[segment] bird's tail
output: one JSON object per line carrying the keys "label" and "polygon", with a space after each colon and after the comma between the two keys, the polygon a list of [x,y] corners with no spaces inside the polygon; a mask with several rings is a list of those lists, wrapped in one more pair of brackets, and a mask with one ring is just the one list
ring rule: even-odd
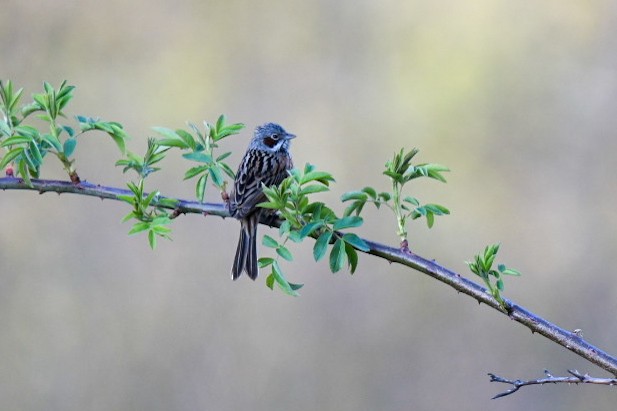
{"label": "bird's tail", "polygon": [[250,278],[254,280],[258,277],[258,270],[256,246],[256,233],[259,216],[259,213],[254,213],[241,221],[241,229],[238,243],[234,261],[231,274],[234,281],[245,271]]}

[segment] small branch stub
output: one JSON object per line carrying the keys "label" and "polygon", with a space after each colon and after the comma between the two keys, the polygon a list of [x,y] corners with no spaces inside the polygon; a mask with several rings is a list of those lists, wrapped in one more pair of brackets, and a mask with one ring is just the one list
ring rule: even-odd
{"label": "small branch stub", "polygon": [[546,377],[538,379],[524,381],[519,379],[515,380],[511,380],[489,373],[491,383],[492,382],[497,382],[509,384],[513,386],[512,388],[496,395],[491,399],[495,399],[504,397],[514,393],[522,387],[532,385],[556,384],[560,383],[575,384],[593,384],[614,386],[617,385],[617,378],[603,378],[591,377],[588,373],[583,374],[576,370],[569,369],[568,372],[572,376],[557,377],[553,376],[548,370],[544,370]]}

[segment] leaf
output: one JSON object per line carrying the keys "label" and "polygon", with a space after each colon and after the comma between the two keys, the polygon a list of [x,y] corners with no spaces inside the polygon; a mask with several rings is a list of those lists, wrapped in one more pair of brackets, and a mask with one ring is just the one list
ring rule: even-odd
{"label": "leaf", "polygon": [[148,222],[136,222],[131,229],[128,234],[131,235],[150,229],[150,223]]}
{"label": "leaf", "polygon": [[216,158],[216,161],[219,162],[231,155],[231,152],[227,152],[223,154]]}
{"label": "leaf", "polygon": [[262,241],[262,245],[263,245],[270,248],[277,248],[279,245],[279,243],[273,238],[267,235],[264,235]]}
{"label": "leaf", "polygon": [[350,267],[350,271],[352,275],[355,271],[357,267],[358,261],[358,255],[356,250],[349,243],[345,243],[345,251],[348,261]]}
{"label": "leaf", "polygon": [[204,201],[206,185],[207,184],[208,174],[203,174],[198,180],[197,184],[196,185],[196,196],[199,201],[202,202]]}
{"label": "leaf", "polygon": [[184,158],[198,162],[205,163],[212,163],[213,161],[212,157],[209,155],[203,152],[193,152],[191,153],[182,154]]}
{"label": "leaf", "polygon": [[304,184],[311,181],[319,181],[326,185],[331,181],[334,181],[334,179],[330,173],[322,171],[312,171],[305,174],[301,177],[300,184]]}
{"label": "leaf", "polygon": [[16,136],[8,138],[2,142],[1,146],[4,147],[19,144],[28,143],[34,140],[30,137],[22,136]]}
{"label": "leaf", "polygon": [[258,259],[258,264],[259,268],[263,268],[268,266],[272,264],[275,260],[273,258],[269,257],[263,257]]}
{"label": "leaf", "polygon": [[272,273],[268,275],[266,279],[266,283],[267,287],[273,290],[274,283],[275,281],[275,277],[273,272],[270,272]]}
{"label": "leaf", "polygon": [[419,202],[415,197],[407,196],[406,196],[403,201],[411,204],[415,206],[419,206]]}
{"label": "leaf", "polygon": [[77,144],[77,140],[74,138],[70,138],[66,139],[63,145],[63,152],[66,157],[70,157],[72,155]]}
{"label": "leaf", "polygon": [[156,247],[156,236],[154,231],[149,231],[148,234],[148,239],[150,247],[154,250]]}
{"label": "leaf", "polygon": [[336,220],[333,225],[333,230],[341,230],[347,228],[357,227],[362,225],[363,221],[362,217],[356,216],[347,216]]}
{"label": "leaf", "polygon": [[204,166],[199,166],[193,167],[186,171],[184,178],[184,180],[186,180],[194,177],[202,173],[208,169],[208,165],[202,165]]}
{"label": "leaf", "polygon": [[347,192],[342,195],[341,197],[341,201],[343,202],[351,200],[361,200],[366,201],[368,196],[366,192],[360,191],[350,191],[352,192]]}
{"label": "leaf", "polygon": [[290,232],[291,226],[290,222],[286,220],[282,222],[279,228],[279,236],[283,237],[282,236]]}
{"label": "leaf", "polygon": [[121,127],[116,125],[112,125],[112,132],[108,133],[115,143],[122,154],[126,153],[126,141],[128,138],[128,136]]}
{"label": "leaf", "polygon": [[152,127],[153,130],[159,134],[169,139],[176,140],[182,140],[182,138],[173,130],[168,128],[162,127]]}
{"label": "leaf", "polygon": [[41,138],[46,142],[58,152],[62,152],[63,151],[63,147],[58,138],[55,136],[51,134],[43,134],[42,133]]}
{"label": "leaf", "polygon": [[277,254],[281,256],[284,259],[288,261],[293,261],[293,256],[289,250],[285,247],[281,245],[277,248],[276,249]]}
{"label": "leaf", "polygon": [[428,228],[432,228],[434,224],[434,214],[431,212],[427,212],[426,216],[427,224]]}
{"label": "leaf", "polygon": [[329,187],[322,185],[318,185],[314,184],[302,188],[299,193],[299,194],[304,195],[316,193],[329,191]]}
{"label": "leaf", "polygon": [[161,146],[170,147],[176,147],[182,149],[188,149],[189,147],[184,141],[180,139],[176,139],[166,138],[167,139],[163,139],[157,140],[157,144]]}
{"label": "leaf", "polygon": [[[293,296],[298,296],[299,294],[291,286],[284,276],[277,261],[274,261],[272,265],[273,270],[274,278],[276,282],[286,294]],[[297,289],[301,287],[296,287]]]}
{"label": "leaf", "polygon": [[367,186],[362,189],[362,191],[369,195],[373,200],[376,200],[377,198],[377,194],[375,189],[371,187]]}
{"label": "leaf", "polygon": [[16,147],[18,148],[14,148],[5,154],[0,161],[0,168],[4,169],[5,167],[17,157],[23,153],[24,149],[23,147]]}
{"label": "leaf", "polygon": [[343,235],[342,240],[359,250],[366,252],[370,250],[370,246],[362,239],[360,237],[353,233],[347,233]]}
{"label": "leaf", "polygon": [[331,231],[326,231],[320,235],[314,245],[313,250],[313,256],[315,261],[319,261],[326,253],[328,245],[333,234]]}
{"label": "leaf", "polygon": [[299,233],[300,237],[304,238],[310,235],[317,229],[323,226],[324,223],[322,221],[318,221],[316,222],[312,222],[307,224],[303,227],[302,228]]}
{"label": "leaf", "polygon": [[500,272],[504,275],[519,276],[523,275],[518,270],[511,268],[506,268],[502,271],[501,269]]}
{"label": "leaf", "polygon": [[332,272],[333,273],[339,272],[344,265],[345,265],[347,258],[345,251],[345,242],[338,238],[334,244],[330,253],[329,265]]}
{"label": "leaf", "polygon": [[215,185],[217,187],[222,187],[224,182],[224,180],[221,172],[219,168],[215,166],[213,166],[209,168],[209,173],[212,181]]}

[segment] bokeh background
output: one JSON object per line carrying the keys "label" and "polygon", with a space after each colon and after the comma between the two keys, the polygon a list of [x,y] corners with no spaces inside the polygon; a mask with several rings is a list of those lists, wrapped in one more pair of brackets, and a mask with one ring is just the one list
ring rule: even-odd
{"label": "bokeh background", "polygon": [[[78,87],[67,115],[88,115],[121,122],[133,137],[128,149],[143,154],[152,126],[180,127],[225,113],[230,121],[247,123],[247,130],[223,143],[235,168],[255,125],[274,120],[299,136],[292,145],[296,164],[312,163],[335,174],[337,182],[323,199],[341,212],[340,194],[367,185],[388,189],[381,167],[401,147],[420,147],[419,160],[449,165],[448,185],[432,181],[415,183],[410,192],[424,201],[444,204],[453,211],[430,231],[419,221],[411,226],[411,249],[470,277],[464,262],[489,243],[502,242],[499,260],[522,271],[524,277],[508,279],[505,295],[566,329],[581,328],[587,340],[616,355],[617,351],[617,282],[615,278],[617,176],[617,3],[605,0],[574,1],[488,0],[472,1],[246,1],[4,0],[0,13],[0,77],[25,88],[26,100],[47,81],[57,85],[65,79]],[[425,410],[614,409],[615,389],[589,386],[529,387],[506,399],[491,401],[490,397],[508,387],[488,382],[488,371],[512,378],[537,378],[546,367],[557,375],[572,367],[601,377],[607,374],[525,328],[424,275],[363,254],[356,275],[330,274],[325,263],[312,262],[310,242],[294,248],[297,262],[284,266],[290,281],[306,283],[299,299],[265,288],[264,279],[230,281],[229,272],[239,229],[237,221],[191,215],[176,219],[172,241],[163,241],[151,252],[144,236],[127,236],[130,225],[119,220],[129,211],[124,204],[76,196],[9,191],[0,193],[0,408],[26,410]],[[104,135],[89,135],[77,147],[77,168],[82,179],[122,187],[129,177],[113,164],[120,157],[113,142]],[[193,181],[181,181],[188,164],[173,153],[147,184],[171,196],[194,198]],[[396,245],[393,216],[369,210],[361,236]],[[44,178],[64,178],[59,166],[50,162],[43,169]],[[215,202],[219,195],[212,189],[207,197]]]}

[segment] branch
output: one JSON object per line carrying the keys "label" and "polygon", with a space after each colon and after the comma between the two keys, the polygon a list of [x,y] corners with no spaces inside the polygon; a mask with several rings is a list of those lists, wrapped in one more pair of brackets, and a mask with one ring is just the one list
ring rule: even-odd
{"label": "branch", "polygon": [[[485,304],[527,327],[534,333],[540,334],[612,374],[617,376],[617,359],[589,343],[583,339],[580,332],[566,330],[555,325],[507,299],[503,299],[506,309],[481,286],[438,264],[433,260],[425,259],[408,251],[374,242],[365,240],[370,247],[366,253],[379,257],[391,262],[399,263],[426,274],[450,286],[459,292],[467,295]],[[108,199],[119,200],[119,195],[131,195],[130,191],[121,189],[83,182],[76,184],[64,181],[32,179],[32,187],[28,186],[21,179],[8,177],[0,179],[0,189],[34,190],[42,194],[46,192],[69,193],[98,197],[102,199]],[[174,208],[176,215],[192,213],[212,215],[223,217],[229,216],[225,206],[221,204],[179,200]],[[158,205],[159,199],[155,199],[152,205]],[[275,227],[279,223],[274,222]]]}
{"label": "branch", "polygon": [[513,385],[513,388],[496,395],[492,399],[500,398],[512,394],[517,391],[522,387],[530,385],[541,385],[549,383],[557,384],[558,383],[578,384],[582,383],[604,385],[614,386],[617,385],[617,378],[598,378],[589,376],[589,374],[582,374],[576,370],[567,370],[573,376],[559,377],[554,377],[548,370],[544,370],[546,378],[525,381],[519,380],[509,380],[491,373],[487,374],[491,377],[490,382],[499,382]]}
{"label": "branch", "polygon": [[[133,196],[132,192],[126,189],[104,186],[83,181],[75,184],[68,181],[33,179],[31,180],[32,186],[28,186],[22,179],[18,178],[7,177],[5,178],[0,178],[0,189],[5,190],[29,190],[38,191],[40,195],[47,192],[68,193],[96,197],[103,199],[109,199],[121,201],[120,196],[124,195]],[[229,217],[229,213],[224,205],[219,203],[204,203],[179,199],[175,207],[169,207],[161,203],[161,200],[169,197],[160,197],[153,200],[153,205],[159,206],[163,208],[172,209],[178,214],[200,214],[213,215],[223,217]]]}

